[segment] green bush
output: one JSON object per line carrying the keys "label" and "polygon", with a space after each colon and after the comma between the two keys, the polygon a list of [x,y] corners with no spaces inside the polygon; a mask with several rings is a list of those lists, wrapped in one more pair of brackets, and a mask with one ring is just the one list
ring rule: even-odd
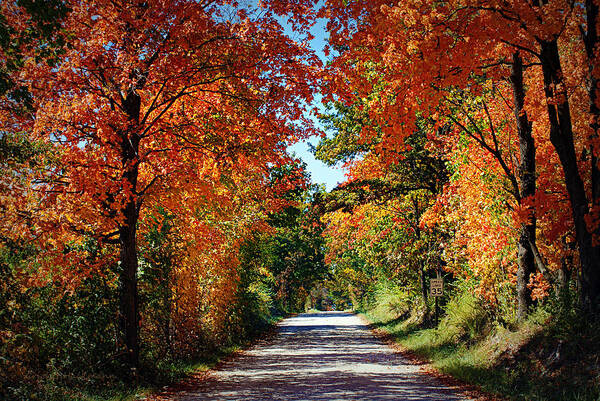
{"label": "green bush", "polygon": [[449,336],[453,336],[455,341],[473,341],[483,337],[488,334],[493,320],[490,311],[485,306],[483,302],[470,291],[464,291],[451,298],[445,306],[445,315],[440,323],[439,330],[445,333]]}

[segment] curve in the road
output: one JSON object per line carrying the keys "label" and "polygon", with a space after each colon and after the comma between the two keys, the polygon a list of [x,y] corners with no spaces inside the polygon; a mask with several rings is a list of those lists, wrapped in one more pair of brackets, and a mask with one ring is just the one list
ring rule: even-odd
{"label": "curve in the road", "polygon": [[453,390],[434,378],[420,371],[419,367],[410,362],[374,336],[367,326],[356,315],[340,312],[324,312],[309,314],[302,314],[280,322],[278,334],[267,340],[260,342],[250,350],[225,363],[209,375],[199,388],[181,395],[180,399],[185,401],[202,400],[394,400],[424,401],[429,400],[466,400]]}

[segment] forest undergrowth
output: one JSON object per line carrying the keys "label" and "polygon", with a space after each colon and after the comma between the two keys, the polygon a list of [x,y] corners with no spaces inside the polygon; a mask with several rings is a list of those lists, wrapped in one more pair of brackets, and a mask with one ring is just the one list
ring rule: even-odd
{"label": "forest undergrowth", "polygon": [[435,325],[432,315],[424,319],[422,305],[412,306],[394,291],[377,291],[361,311],[374,327],[399,344],[402,349],[430,363],[437,371],[478,387],[485,392],[511,400],[598,400],[600,396],[600,323],[597,318],[593,320],[587,319],[574,310],[567,313],[559,307],[557,299],[535,307],[526,320],[517,323],[502,320],[495,316],[470,291],[459,292],[444,306],[439,324]]}
{"label": "forest undergrowth", "polygon": [[[247,310],[242,318],[244,329],[240,330],[239,322],[212,336],[206,330],[200,338],[192,339],[188,350],[179,349],[176,344],[174,350],[167,352],[165,344],[147,342],[142,352],[139,370],[131,374],[123,364],[119,353],[111,343],[110,333],[115,323],[110,323],[110,305],[106,305],[106,311],[99,311],[84,294],[79,293],[72,296],[70,301],[81,305],[65,305],[64,301],[50,307],[46,302],[30,307],[21,316],[36,318],[38,322],[27,321],[30,331],[25,335],[6,338],[3,342],[2,352],[11,356],[13,361],[1,360],[2,371],[0,385],[2,399],[35,401],[129,401],[157,393],[192,376],[211,369],[224,359],[249,346],[259,338],[269,333],[285,313],[275,307]],[[240,311],[232,312],[232,321],[237,321]]]}

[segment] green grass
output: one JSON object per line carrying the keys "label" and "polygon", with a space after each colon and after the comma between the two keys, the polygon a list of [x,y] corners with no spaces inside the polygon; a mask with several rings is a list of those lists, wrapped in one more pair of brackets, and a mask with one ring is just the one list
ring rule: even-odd
{"label": "green grass", "polygon": [[[509,329],[494,321],[485,309],[479,305],[472,295],[464,294],[447,305],[446,314],[436,328],[422,328],[415,317],[399,318],[395,312],[389,309],[378,307],[365,311],[363,315],[376,327],[384,331],[405,349],[428,361],[439,371],[479,387],[486,392],[514,400],[577,400],[600,401],[600,374],[598,370],[598,324],[594,327],[579,325],[575,318],[558,321],[542,308],[536,311],[524,322]],[[552,357],[554,349],[560,349],[560,362],[552,363]],[[559,338],[566,341],[558,348]],[[587,351],[586,358],[582,358],[582,350]]]}

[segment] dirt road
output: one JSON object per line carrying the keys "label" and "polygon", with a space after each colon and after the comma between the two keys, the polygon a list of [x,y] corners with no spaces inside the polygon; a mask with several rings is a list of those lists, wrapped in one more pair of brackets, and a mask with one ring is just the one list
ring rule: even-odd
{"label": "dirt road", "polygon": [[413,401],[430,400],[466,400],[436,379],[420,372],[420,368],[412,364],[374,336],[365,324],[356,315],[340,312],[327,312],[301,315],[281,321],[278,334],[257,344],[254,348],[223,364],[207,378],[198,389],[182,394],[180,399],[185,401],[200,400],[409,400]]}

